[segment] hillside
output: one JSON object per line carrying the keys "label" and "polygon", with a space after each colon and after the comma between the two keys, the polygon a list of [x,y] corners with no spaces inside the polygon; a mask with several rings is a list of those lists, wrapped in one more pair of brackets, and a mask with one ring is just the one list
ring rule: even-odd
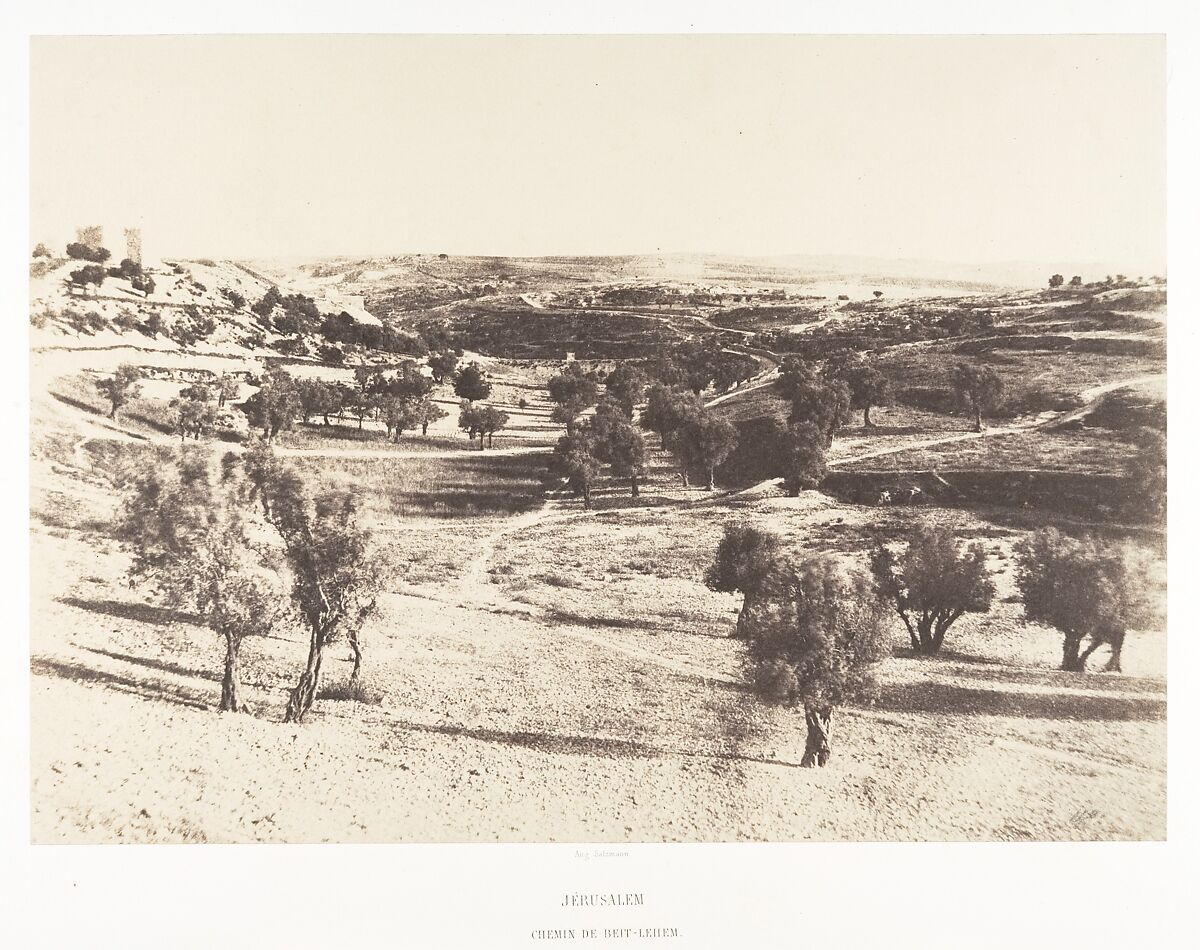
{"label": "hillside", "polygon": [[[32,283],[33,807],[35,841],[593,841],[1162,839],[1166,833],[1166,632],[1151,619],[1128,631],[1119,672],[1100,672],[1109,644],[1085,671],[1060,670],[1062,635],[1025,615],[1017,580],[1018,549],[1039,527],[1092,535],[1146,563],[1151,594],[1160,593],[1166,565],[1162,521],[1135,491],[1149,433],[1165,432],[1166,286],[1146,280],[1044,290],[892,284],[835,274],[829,287],[772,281],[770,267],[677,260],[448,258],[431,255],[313,262],[180,262],[153,267],[154,291],[144,297],[123,277],[108,277],[95,293],[70,292],[64,278],[79,262],[37,261]],[[329,645],[318,699],[302,725],[280,721],[308,644],[294,620],[243,647],[241,681],[252,715],[218,714],[222,647],[197,615],[128,584],[129,553],[113,526],[134,471],[169,468],[180,448],[216,467],[250,446],[247,404],[266,387],[269,367],[340,396],[275,434],[273,455],[296,468],[304,492],[352,495],[383,583],[376,611],[363,627],[364,682],[351,691],[346,640]],[[860,565],[877,543],[900,545],[915,522],[948,529],[962,546],[978,544],[996,593],[989,609],[959,619],[939,656],[916,656],[899,617],[890,617],[876,696],[839,707],[829,765],[805,769],[803,715],[761,701],[748,685],[745,644],[733,635],[743,595],[710,589],[705,573],[729,523],[772,531],[789,559],[825,556]],[[790,416],[779,373],[790,355],[822,365],[848,352],[866,358],[889,382],[891,399],[840,424],[825,455],[829,473],[819,488],[788,496],[742,444],[711,490],[650,430],[638,496],[610,464],[597,469],[588,508],[552,466],[552,450],[564,433],[548,389],[568,353],[599,378],[625,364],[654,371],[662,358],[723,360],[741,367],[736,378],[703,382],[698,402],[745,434],[765,418]],[[429,353],[452,347],[492,384],[482,403],[508,416],[489,444],[460,430],[452,376],[433,384]],[[442,417],[392,433],[384,397],[367,401],[363,364],[396,382],[415,369]],[[962,362],[994,371],[1004,385],[977,433],[954,395],[953,375]],[[224,424],[180,436],[180,408],[190,389],[233,378]],[[114,415],[103,393],[121,363],[142,373],[137,392]]]}

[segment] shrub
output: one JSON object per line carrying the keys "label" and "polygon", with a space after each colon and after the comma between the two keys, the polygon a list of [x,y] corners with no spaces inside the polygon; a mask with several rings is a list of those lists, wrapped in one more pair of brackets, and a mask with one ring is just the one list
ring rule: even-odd
{"label": "shrub", "polygon": [[86,244],[72,242],[66,246],[67,256],[71,259],[88,261],[98,264],[102,264],[110,258],[111,254],[107,249],[100,247],[92,247]]}
{"label": "shrub", "polygon": [[744,618],[749,595],[757,590],[780,558],[780,539],[773,533],[743,523],[726,525],[713,563],[709,565],[704,578],[705,585],[715,591],[730,593],[739,591],[745,595],[735,630],[735,636],[745,637]]}

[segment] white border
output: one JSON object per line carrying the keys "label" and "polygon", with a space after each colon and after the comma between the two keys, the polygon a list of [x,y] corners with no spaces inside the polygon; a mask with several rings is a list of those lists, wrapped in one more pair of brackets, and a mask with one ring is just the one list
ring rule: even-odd
{"label": "white border", "polygon": [[921,33],[1167,32],[1169,48],[1171,311],[1171,366],[1172,441],[1171,562],[1171,671],[1169,841],[1165,844],[1051,845],[729,845],[629,846],[634,855],[615,864],[574,859],[572,846],[29,847],[27,635],[6,637],[0,715],[5,754],[3,895],[8,938],[16,946],[206,947],[279,946],[526,947],[533,926],[559,926],[553,899],[565,890],[642,889],[666,926],[679,926],[682,937],[664,946],[696,947],[833,945],[922,947],[1178,946],[1194,928],[1187,870],[1195,868],[1195,645],[1189,534],[1195,504],[1189,496],[1194,388],[1196,290],[1197,63],[1200,58],[1191,3],[1011,2],[981,11],[959,3],[863,2],[803,6],[795,3],[449,3],[424,4],[217,1],[182,10],[151,2],[40,3],[7,13],[0,56],[5,92],[5,220],[0,247],[5,341],[3,410],[14,450],[3,470],[6,604],[12,617],[28,617],[26,272],[28,192],[28,35],[68,33],[268,32],[771,32]]}

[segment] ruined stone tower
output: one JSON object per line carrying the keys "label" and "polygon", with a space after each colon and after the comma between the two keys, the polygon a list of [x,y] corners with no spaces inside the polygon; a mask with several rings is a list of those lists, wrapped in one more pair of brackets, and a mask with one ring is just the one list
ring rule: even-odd
{"label": "ruined stone tower", "polygon": [[124,232],[126,244],[126,257],[140,265],[143,263],[142,254],[142,241],[140,228],[126,228]]}
{"label": "ruined stone tower", "polygon": [[77,228],[76,233],[76,242],[90,248],[95,249],[103,246],[103,228],[99,225],[87,226]]}

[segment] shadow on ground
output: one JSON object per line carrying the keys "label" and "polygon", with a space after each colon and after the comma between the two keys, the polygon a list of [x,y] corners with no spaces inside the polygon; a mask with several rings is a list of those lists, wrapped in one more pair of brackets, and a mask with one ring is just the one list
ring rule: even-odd
{"label": "shadow on ground", "polygon": [[77,682],[95,683],[147,699],[162,701],[192,709],[207,710],[213,708],[214,704],[209,697],[185,688],[166,685],[162,683],[138,679],[127,675],[104,671],[66,660],[34,657],[29,665],[33,675],[52,676]]}
{"label": "shadow on ground", "polygon": [[73,597],[63,597],[58,601],[64,604],[92,612],[127,620],[154,625],[164,625],[176,623],[198,624],[200,620],[195,615],[187,612],[152,605],[134,601],[120,601],[109,599],[88,599]]}
{"label": "shadow on ground", "polygon": [[930,681],[916,683],[884,685],[875,708],[888,711],[942,715],[994,716],[1062,720],[1163,720],[1166,715],[1166,701],[1129,696],[1099,696],[1029,693],[987,690]]}

